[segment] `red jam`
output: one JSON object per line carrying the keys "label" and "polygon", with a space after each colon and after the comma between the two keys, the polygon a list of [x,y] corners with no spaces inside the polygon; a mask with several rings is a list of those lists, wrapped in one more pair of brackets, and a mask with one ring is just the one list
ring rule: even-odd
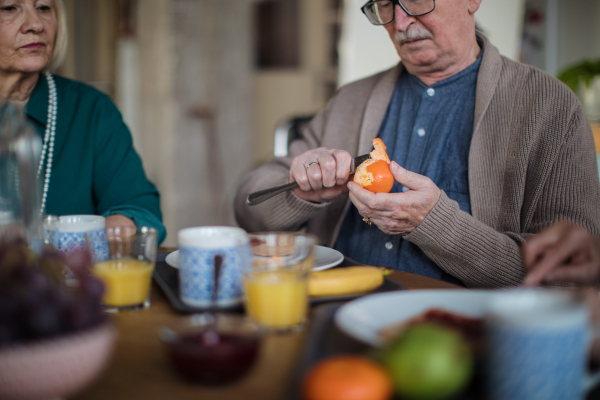
{"label": "red jam", "polygon": [[230,383],[240,378],[250,370],[257,356],[259,348],[259,339],[255,337],[247,337],[224,333],[210,333],[218,336],[218,340],[207,340],[206,333],[200,332],[182,336],[177,340],[169,344],[169,353],[176,370],[185,378],[192,381],[209,385],[221,385]]}

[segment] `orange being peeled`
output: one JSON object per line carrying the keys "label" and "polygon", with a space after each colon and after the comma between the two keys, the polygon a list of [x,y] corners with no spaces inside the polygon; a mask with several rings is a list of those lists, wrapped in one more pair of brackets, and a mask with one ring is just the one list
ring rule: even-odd
{"label": "orange being peeled", "polygon": [[395,181],[389,167],[390,160],[386,152],[386,146],[380,138],[373,139],[374,150],[370,153],[371,158],[360,164],[356,170],[353,180],[364,188],[375,193],[385,192],[389,194]]}
{"label": "orange being peeled", "polygon": [[384,368],[372,361],[363,357],[351,355],[341,355],[328,358],[318,363],[308,372],[302,384],[303,398],[307,400],[388,400],[392,393],[392,383],[389,375]]}

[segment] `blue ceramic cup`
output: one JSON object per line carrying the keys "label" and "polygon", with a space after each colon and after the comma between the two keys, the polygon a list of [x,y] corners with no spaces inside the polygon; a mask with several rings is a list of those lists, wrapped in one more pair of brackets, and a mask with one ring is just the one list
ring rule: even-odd
{"label": "blue ceramic cup", "polygon": [[[209,226],[184,229],[178,232],[180,296],[182,301],[189,305],[199,307],[227,307],[242,303],[242,279],[244,272],[251,268],[252,259],[248,236],[243,229],[234,227]],[[219,279],[217,303],[212,305],[214,285],[214,259],[219,254],[223,259]]]}
{"label": "blue ceramic cup", "polygon": [[54,247],[64,254],[68,254],[72,250],[86,247],[86,238],[92,255],[93,262],[107,260],[110,252],[109,251],[105,227],[105,217],[94,215],[69,215],[65,216],[61,216],[54,220],[48,216],[45,221],[53,221],[44,224],[44,237],[46,242],[54,244]]}
{"label": "blue ceramic cup", "polygon": [[589,376],[586,369],[588,351],[592,336],[589,326],[589,312],[586,306],[566,293],[535,289],[516,289],[499,292],[491,297],[486,318],[486,339],[485,370],[487,398],[493,400],[574,400],[584,399],[587,390],[598,380],[599,376]]}

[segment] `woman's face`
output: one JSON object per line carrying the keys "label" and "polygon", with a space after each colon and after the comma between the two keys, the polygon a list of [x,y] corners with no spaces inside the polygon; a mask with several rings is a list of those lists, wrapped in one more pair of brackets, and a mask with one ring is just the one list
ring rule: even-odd
{"label": "woman's face", "polygon": [[19,72],[24,73],[34,73],[42,71],[50,62],[52,56],[57,29],[57,21],[54,0],[0,0],[0,71],[7,73]]}

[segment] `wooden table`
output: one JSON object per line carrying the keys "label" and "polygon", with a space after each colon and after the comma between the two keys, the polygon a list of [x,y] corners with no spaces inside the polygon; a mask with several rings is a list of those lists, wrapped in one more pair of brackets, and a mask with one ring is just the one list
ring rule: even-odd
{"label": "wooden table", "polygon": [[[164,400],[168,399],[183,400],[189,399],[258,400],[284,399],[299,354],[302,350],[307,329],[297,333],[268,335],[263,341],[260,356],[252,371],[243,380],[222,388],[212,388],[191,384],[182,380],[175,374],[168,361],[165,350],[157,335],[158,328],[184,317],[174,312],[158,287],[154,286],[151,297],[151,307],[143,311],[119,314],[114,317],[119,334],[113,357],[107,369],[97,382],[76,398],[82,400]],[[419,289],[461,289],[460,287],[433,279],[407,273],[395,271],[389,276],[412,290]]]}

